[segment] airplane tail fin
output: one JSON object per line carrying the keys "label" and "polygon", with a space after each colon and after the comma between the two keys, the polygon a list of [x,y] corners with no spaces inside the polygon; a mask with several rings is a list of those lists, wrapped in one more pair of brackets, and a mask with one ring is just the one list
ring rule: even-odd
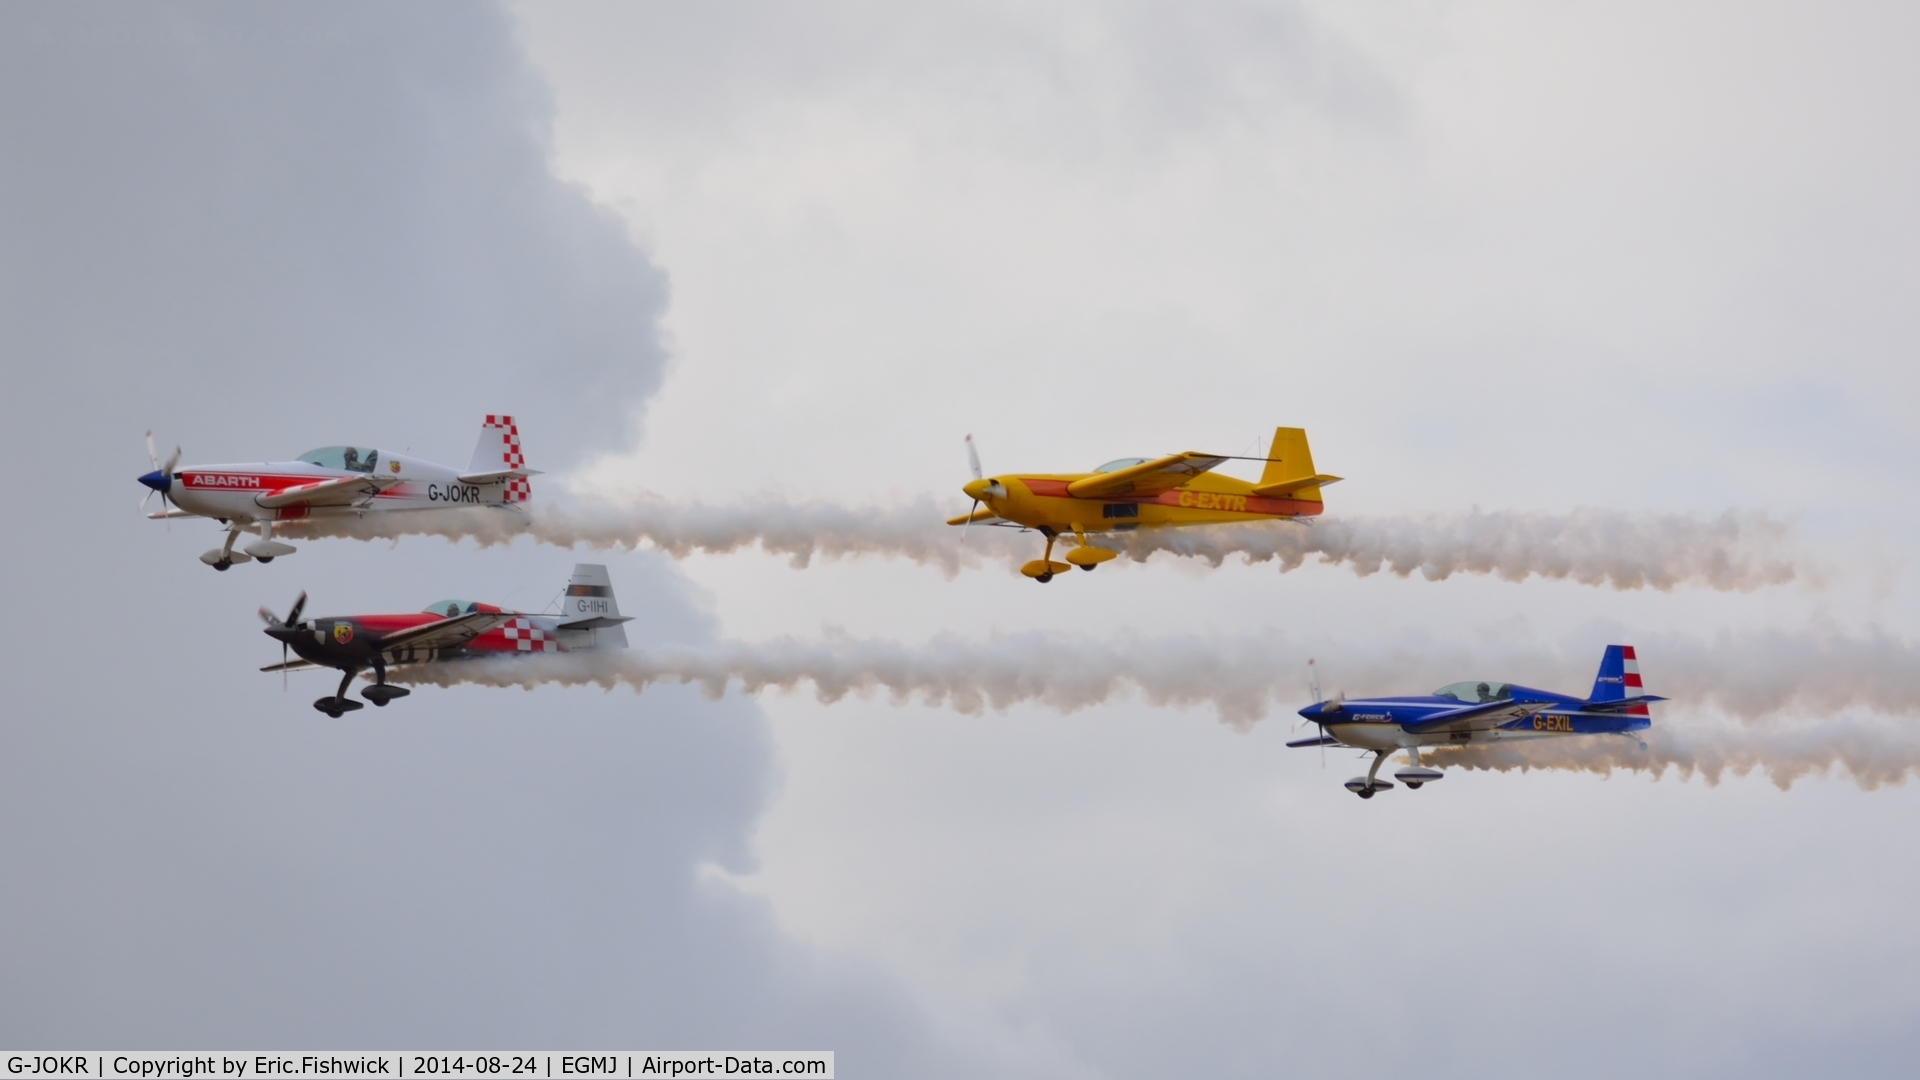
{"label": "airplane tail fin", "polygon": [[1642,716],[1648,715],[1647,705],[1643,702],[1636,704],[1622,704],[1643,700],[1650,701],[1665,700],[1646,695],[1639,670],[1635,648],[1629,645],[1608,645],[1605,650],[1588,704],[1599,706],[1612,705],[1611,711]]}
{"label": "airplane tail fin", "polygon": [[530,483],[520,440],[520,436],[513,416],[506,415],[487,415],[483,423],[479,438],[467,469],[462,478],[485,482],[504,480],[506,487],[501,500],[508,505],[527,502],[530,497]]}
{"label": "airplane tail fin", "polygon": [[1253,494],[1268,497],[1285,497],[1305,501],[1322,502],[1321,486],[1336,482],[1342,478],[1316,473],[1305,429],[1281,427],[1276,430],[1265,469],[1258,485],[1252,489]]}
{"label": "airplane tail fin", "polygon": [[[577,564],[562,597],[562,620],[557,629],[570,634],[563,639],[564,647],[571,651],[588,649],[627,648],[628,644],[623,625],[630,617],[621,617],[606,566],[598,564]],[[572,638],[576,633],[584,636]]]}

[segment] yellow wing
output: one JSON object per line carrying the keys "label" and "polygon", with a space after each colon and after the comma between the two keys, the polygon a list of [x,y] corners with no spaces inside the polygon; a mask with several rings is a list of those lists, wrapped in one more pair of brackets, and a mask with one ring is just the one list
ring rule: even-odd
{"label": "yellow wing", "polygon": [[1078,498],[1098,498],[1128,495],[1149,496],[1180,487],[1230,458],[1193,452],[1184,452],[1116,471],[1089,476],[1068,484],[1068,494]]}

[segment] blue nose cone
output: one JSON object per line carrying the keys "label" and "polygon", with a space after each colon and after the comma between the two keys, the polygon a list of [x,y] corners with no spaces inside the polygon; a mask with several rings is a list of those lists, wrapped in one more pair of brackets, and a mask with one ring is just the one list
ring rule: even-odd
{"label": "blue nose cone", "polygon": [[171,477],[161,471],[157,470],[139,477],[137,481],[153,490],[164,494],[169,491],[172,482]]}

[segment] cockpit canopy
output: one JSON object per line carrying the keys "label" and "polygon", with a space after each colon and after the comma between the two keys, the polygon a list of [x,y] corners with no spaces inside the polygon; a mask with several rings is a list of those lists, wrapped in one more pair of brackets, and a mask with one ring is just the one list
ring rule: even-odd
{"label": "cockpit canopy", "polygon": [[449,618],[476,612],[498,613],[502,610],[497,606],[465,600],[450,599],[436,602],[423,609],[425,612]]}
{"label": "cockpit canopy", "polygon": [[314,464],[323,468],[364,473],[371,473],[379,462],[378,449],[347,446],[333,446],[314,450],[300,456],[298,460]]}
{"label": "cockpit canopy", "polygon": [[1446,685],[1435,691],[1433,696],[1451,698],[1464,703],[1471,704],[1509,700],[1513,697],[1510,684],[1499,682],[1475,681],[1466,681]]}
{"label": "cockpit canopy", "polygon": [[1104,464],[1093,471],[1097,474],[1104,474],[1116,472],[1139,465],[1144,464],[1151,459],[1141,458],[1125,458],[1114,460]]}

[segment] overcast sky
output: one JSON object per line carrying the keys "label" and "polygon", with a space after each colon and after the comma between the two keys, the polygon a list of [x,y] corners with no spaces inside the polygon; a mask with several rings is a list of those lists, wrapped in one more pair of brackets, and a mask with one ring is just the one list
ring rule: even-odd
{"label": "overcast sky", "polygon": [[[1914,640],[1916,235],[1914,14],[1899,5],[1065,4],[1061,5],[5,6],[0,23],[0,320],[19,473],[5,546],[7,707],[0,722],[0,928],[0,1040],[14,1046],[747,1046],[837,1049],[845,1075],[1782,1075],[1896,1068],[1920,1049],[1915,788],[1815,779],[1467,772],[1361,803],[1339,787],[1365,760],[1286,748],[1287,719],[1236,729],[1210,711],[1124,702],[1062,715],[1034,706],[976,715],[876,698],[450,687],[332,722],[307,706],[330,680],[257,674],[278,656],[251,612],[309,589],[316,613],[409,609],[456,594],[537,609],[580,558],[608,562],[637,644],[847,633],[900,641],[1040,630],[1085,641],[1184,634],[1300,642],[1347,692],[1425,692],[1430,684],[1347,685],[1389,649],[1474,663],[1529,656],[1541,669],[1452,674],[1582,690],[1604,643],[1871,631]],[[218,576],[194,560],[217,531],[137,517],[146,428],[193,462],[289,457],[322,443],[372,443],[459,465],[483,413],[519,414],[539,498],[814,499],[876,509],[934,494],[960,513],[970,431],[989,471],[1085,469],[1119,455],[1258,451],[1278,423],[1309,428],[1332,516],[1566,510],[1770,516],[1813,575],[1747,592],[1371,575],[1335,567],[1121,562],[1041,588],[1009,571],[1035,538],[975,529],[991,559],[954,577],[900,560],[695,555],[332,540]],[[1682,700],[1656,714],[1655,736],[1723,719]],[[1689,679],[1643,649],[1650,691]],[[1770,725],[1866,719],[1811,705]]]}

